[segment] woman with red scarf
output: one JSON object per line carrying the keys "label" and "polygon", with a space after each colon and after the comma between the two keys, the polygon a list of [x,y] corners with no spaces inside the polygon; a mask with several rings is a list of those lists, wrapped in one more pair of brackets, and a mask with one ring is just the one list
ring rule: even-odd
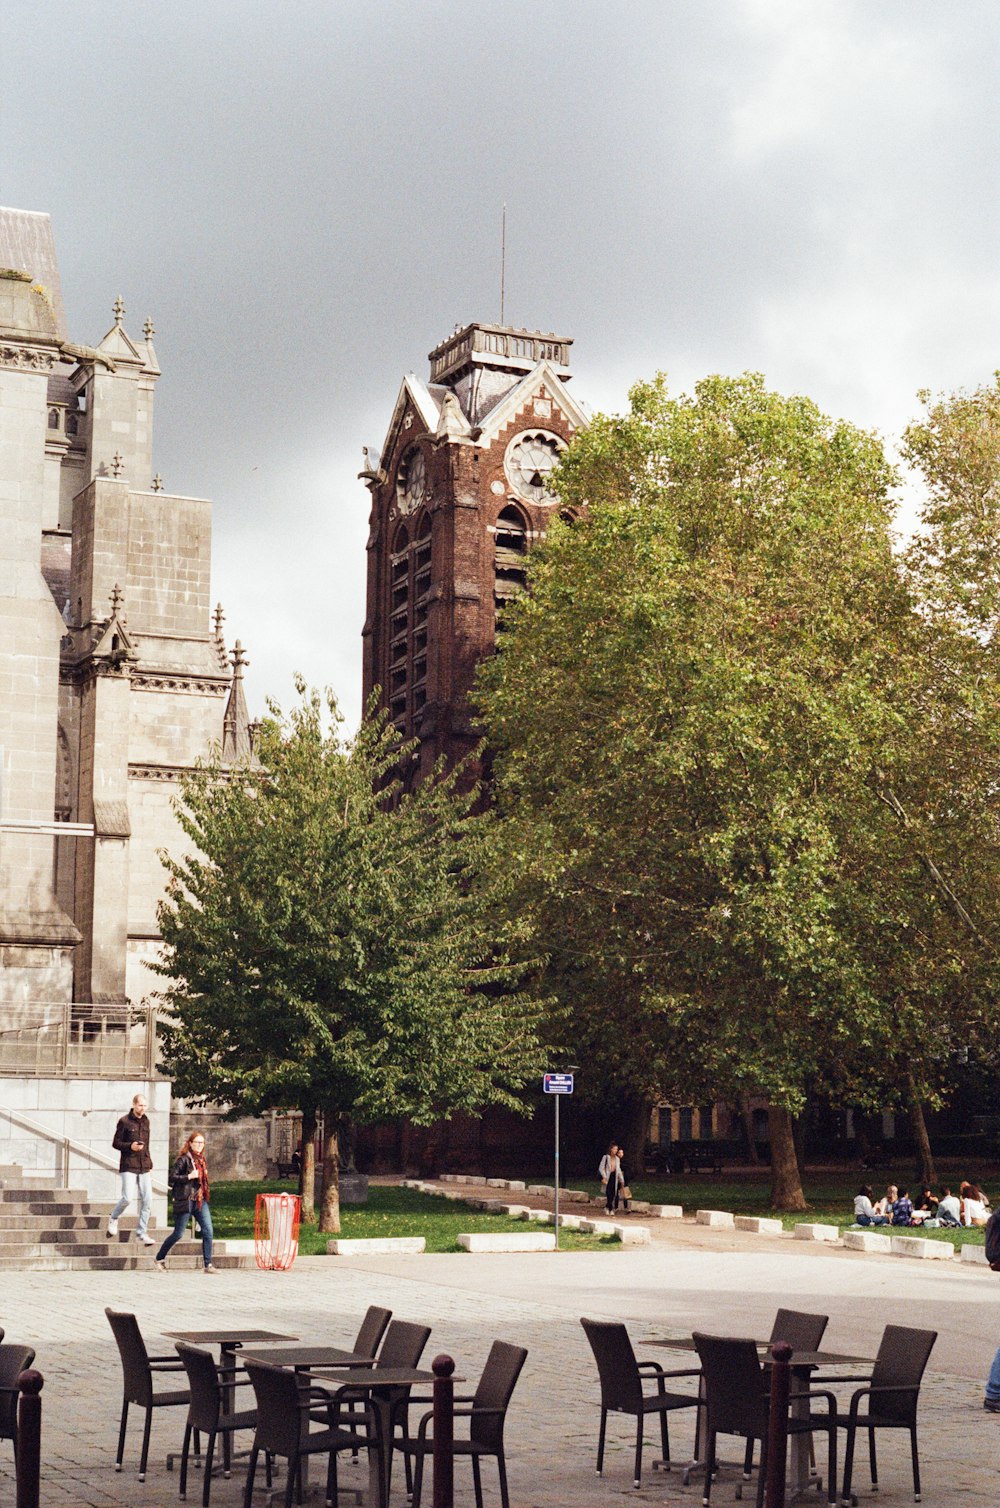
{"label": "woman with red scarf", "polygon": [[203,1132],[197,1131],[190,1134],[181,1148],[171,1174],[173,1201],[174,1229],[163,1242],[155,1258],[156,1268],[166,1271],[166,1256],[183,1234],[189,1220],[193,1215],[202,1235],[204,1271],[210,1274],[218,1272],[212,1263],[213,1229],[209,1201],[210,1188],[204,1154],[205,1138]]}

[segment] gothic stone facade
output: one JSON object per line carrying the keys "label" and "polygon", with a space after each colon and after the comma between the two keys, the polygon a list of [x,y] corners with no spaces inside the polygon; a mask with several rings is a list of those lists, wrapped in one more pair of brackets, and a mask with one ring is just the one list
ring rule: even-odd
{"label": "gothic stone facade", "polygon": [[568,391],[570,339],[483,323],[461,328],[430,353],[430,383],[408,375],[400,388],[380,460],[370,455],[363,476],[372,496],[368,553],[367,615],[364,631],[364,692],[366,701],[376,686],[399,731],[420,741],[414,779],[424,778],[441,753],[453,764],[475,748],[477,735],[468,702],[477,664],[493,650],[498,614],[523,581],[526,550],[544,535],[557,500],[548,488],[548,472],[588,415]]}
{"label": "gothic stone facade", "polygon": [[160,374],[148,319],[138,341],[127,333],[119,299],[112,327],[94,349],[67,341],[48,216],[0,209],[0,1004],[6,1021],[39,1019],[38,1009],[73,1002],[139,1002],[159,983],[147,966],[158,947],[157,907],[166,878],[156,850],[176,846],[180,835],[171,805],[180,776],[216,744],[232,757],[250,750],[239,664],[231,670],[219,614],[210,622],[211,505],[203,499],[168,495],[152,468],[153,397]]}

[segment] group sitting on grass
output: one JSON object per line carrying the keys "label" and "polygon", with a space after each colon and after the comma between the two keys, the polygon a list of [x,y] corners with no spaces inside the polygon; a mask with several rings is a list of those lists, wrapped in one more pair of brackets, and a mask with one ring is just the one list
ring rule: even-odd
{"label": "group sitting on grass", "polygon": [[880,1226],[936,1228],[940,1227],[985,1226],[989,1217],[989,1199],[976,1184],[963,1181],[958,1196],[954,1195],[948,1185],[942,1185],[940,1196],[935,1196],[928,1185],[921,1186],[918,1202],[912,1201],[906,1188],[900,1190],[896,1184],[888,1185],[884,1196],[875,1202],[871,1185],[862,1186],[855,1197],[854,1204],[855,1225],[862,1227]]}

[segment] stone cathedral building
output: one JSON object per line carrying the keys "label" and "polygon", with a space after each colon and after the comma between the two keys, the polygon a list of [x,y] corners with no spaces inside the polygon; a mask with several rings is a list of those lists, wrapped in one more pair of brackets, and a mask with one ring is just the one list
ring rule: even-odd
{"label": "stone cathedral building", "polygon": [[[68,340],[49,217],[0,208],[0,1072],[10,1075],[21,1059],[33,1083],[0,1080],[7,1103],[38,1112],[58,1100],[57,1076],[85,1078],[121,1052],[122,1083],[147,1080],[158,1105],[170,1085],[154,1084],[152,1043],[144,1065],[129,1058],[125,1045],[136,1033],[137,1008],[160,981],[147,967],[159,944],[156,910],[166,878],[156,850],[177,845],[180,834],[171,805],[181,775],[216,744],[230,760],[250,753],[240,645],[229,651],[210,598],[211,503],[166,493],[153,461],[154,399],[160,372],[148,318],[139,337],[126,327],[122,300],[115,301],[112,324],[93,348]],[[38,1086],[50,1069],[55,1077],[45,1093]]]}

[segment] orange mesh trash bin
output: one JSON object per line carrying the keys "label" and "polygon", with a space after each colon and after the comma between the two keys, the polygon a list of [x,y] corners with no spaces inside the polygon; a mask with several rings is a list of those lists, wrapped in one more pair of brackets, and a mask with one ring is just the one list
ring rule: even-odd
{"label": "orange mesh trash bin", "polygon": [[282,1271],[291,1268],[298,1251],[298,1238],[300,1219],[300,1198],[286,1193],[261,1193],[256,1196],[255,1221],[255,1258],[257,1267],[264,1270]]}

